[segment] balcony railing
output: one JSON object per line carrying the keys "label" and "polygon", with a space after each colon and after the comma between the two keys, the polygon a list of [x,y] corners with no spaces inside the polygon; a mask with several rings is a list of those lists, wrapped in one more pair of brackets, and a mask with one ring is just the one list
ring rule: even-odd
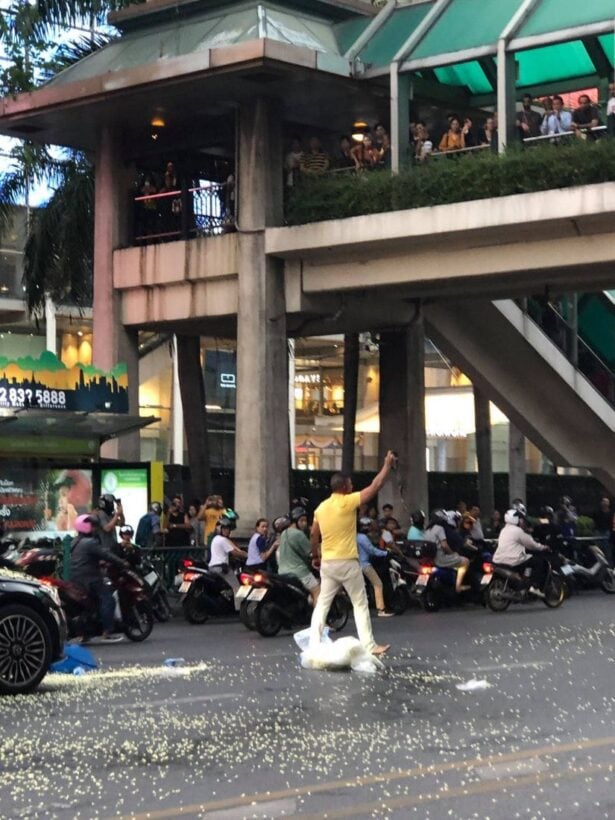
{"label": "balcony railing", "polygon": [[209,183],[195,187],[188,187],[159,193],[136,196],[133,200],[134,210],[134,227],[133,244],[148,244],[204,236],[217,235],[235,230],[235,186],[233,180],[222,183]]}

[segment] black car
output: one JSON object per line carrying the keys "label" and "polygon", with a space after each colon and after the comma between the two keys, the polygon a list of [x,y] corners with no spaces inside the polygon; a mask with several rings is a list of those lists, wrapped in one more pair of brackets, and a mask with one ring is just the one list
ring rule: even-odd
{"label": "black car", "polygon": [[66,622],[55,587],[0,567],[0,694],[18,694],[30,692],[36,688],[49,669],[50,665],[61,658],[66,637]]}

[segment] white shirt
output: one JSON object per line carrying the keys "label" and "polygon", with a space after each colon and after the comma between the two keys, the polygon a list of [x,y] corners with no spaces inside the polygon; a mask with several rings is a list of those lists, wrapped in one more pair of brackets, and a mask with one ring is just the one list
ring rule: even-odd
{"label": "white shirt", "polygon": [[394,538],[392,533],[389,530],[385,529],[381,531],[381,537],[382,541],[386,544],[391,544],[394,542]]}
{"label": "white shirt", "polygon": [[546,115],[541,126],[541,133],[544,135],[553,135],[571,131],[572,129],[572,115],[569,111],[562,110],[559,114],[551,113]]}
{"label": "white shirt", "polygon": [[532,557],[526,551],[526,547],[535,550],[544,550],[546,547],[536,542],[529,534],[522,530],[519,526],[511,524],[506,524],[499,535],[497,548],[492,558],[493,563],[514,566],[522,563]]}
{"label": "white shirt", "polygon": [[211,546],[211,557],[208,565],[211,567],[224,564],[228,564],[228,554],[234,550],[234,546],[229,539],[221,535],[217,535],[212,539]]}
{"label": "white shirt", "polygon": [[615,115],[615,96],[613,96],[608,100],[607,107],[607,116],[611,115]]}

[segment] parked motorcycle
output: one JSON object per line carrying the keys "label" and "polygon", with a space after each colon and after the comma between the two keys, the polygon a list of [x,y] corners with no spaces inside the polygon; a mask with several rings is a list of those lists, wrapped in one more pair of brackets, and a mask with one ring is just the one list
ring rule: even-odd
{"label": "parked motorcycle", "polygon": [[[243,603],[256,604],[251,615],[256,630],[264,637],[274,637],[282,628],[291,629],[309,624],[313,611],[308,592],[294,575],[276,575],[264,572],[258,572],[253,574],[243,572],[240,576],[241,587],[237,593],[237,598]],[[327,624],[333,632],[340,631],[346,625],[350,612],[350,602],[345,592],[339,592],[334,599],[327,616]]]}
{"label": "parked motorcycle", "polygon": [[615,571],[610,567],[607,559],[601,548],[593,544],[586,547],[575,545],[570,558],[565,555],[560,555],[561,562],[560,572],[570,589],[595,588],[599,587],[608,594],[615,594]]}
{"label": "parked motorcycle", "polygon": [[541,599],[548,608],[558,608],[564,600],[566,595],[566,585],[556,566],[559,562],[558,557],[548,553],[541,553],[548,565],[546,579],[542,589],[542,595],[538,595],[530,591],[530,578],[510,567],[486,562],[483,567],[484,571],[481,581],[481,586],[485,592],[487,604],[492,611],[497,612],[505,611],[513,603],[531,603]]}

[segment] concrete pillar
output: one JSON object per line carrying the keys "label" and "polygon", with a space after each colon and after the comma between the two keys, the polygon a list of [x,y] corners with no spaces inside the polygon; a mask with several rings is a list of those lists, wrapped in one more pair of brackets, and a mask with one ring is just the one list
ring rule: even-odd
{"label": "concrete pillar", "polygon": [[272,100],[258,98],[241,108],[239,115],[239,145],[238,168],[239,203],[238,226],[239,234],[237,344],[237,395],[235,461],[235,506],[240,516],[241,532],[249,532],[258,516],[272,518],[288,510],[289,498],[288,356],[283,273],[280,263],[265,256],[264,231],[266,226],[280,224],[283,219],[281,158],[283,154],[280,105]]}
{"label": "concrete pillar", "polygon": [[58,353],[57,346],[57,332],[56,313],[55,304],[48,294],[45,299],[45,320],[46,342],[46,350],[56,354]]}
{"label": "concrete pillar", "polygon": [[421,509],[427,512],[429,507],[426,455],[425,389],[425,342],[424,325],[422,316],[419,312],[407,328],[407,378],[406,407],[408,430],[407,437],[408,455],[404,473],[403,471],[406,498],[412,509]]}
{"label": "concrete pillar", "polygon": [[424,334],[422,318],[418,316],[408,327],[401,330],[382,332],[380,338],[380,391],[379,400],[380,424],[379,457],[380,463],[388,449],[394,449],[399,455],[399,466],[397,472],[392,474],[380,494],[379,504],[391,503],[402,528],[408,524],[410,514],[414,509],[428,509],[428,496],[426,462],[424,359]]}
{"label": "concrete pillar", "polygon": [[344,394],[342,472],[351,475],[354,469],[355,443],[355,429],[358,394],[359,350],[359,334],[346,334],[344,338]]}
{"label": "concrete pillar", "polygon": [[513,424],[509,422],[509,502],[516,498],[521,498],[526,502],[526,472],[525,449],[525,438],[520,430]]}
{"label": "concrete pillar", "polygon": [[494,495],[491,437],[490,402],[483,392],[474,386],[475,434],[477,463],[478,467],[478,482],[479,504],[483,517],[490,517],[494,509],[495,502]]}
{"label": "concrete pillar", "polygon": [[182,465],[184,464],[184,421],[182,400],[180,386],[177,341],[177,336],[174,335],[172,345],[172,401],[171,405],[172,409],[171,429],[172,449],[172,463]]}
{"label": "concrete pillar", "polygon": [[[138,391],[139,379],[138,331],[125,329],[121,322],[121,312],[120,295],[113,288],[113,250],[126,241],[129,208],[130,172],[121,162],[121,145],[109,126],[102,126],[95,158],[94,272],[93,305],[93,365],[108,372],[121,361],[127,364],[128,374],[129,412],[135,415],[139,413]],[[136,461],[140,459],[140,432],[136,431],[104,444],[101,452],[105,457]]]}

